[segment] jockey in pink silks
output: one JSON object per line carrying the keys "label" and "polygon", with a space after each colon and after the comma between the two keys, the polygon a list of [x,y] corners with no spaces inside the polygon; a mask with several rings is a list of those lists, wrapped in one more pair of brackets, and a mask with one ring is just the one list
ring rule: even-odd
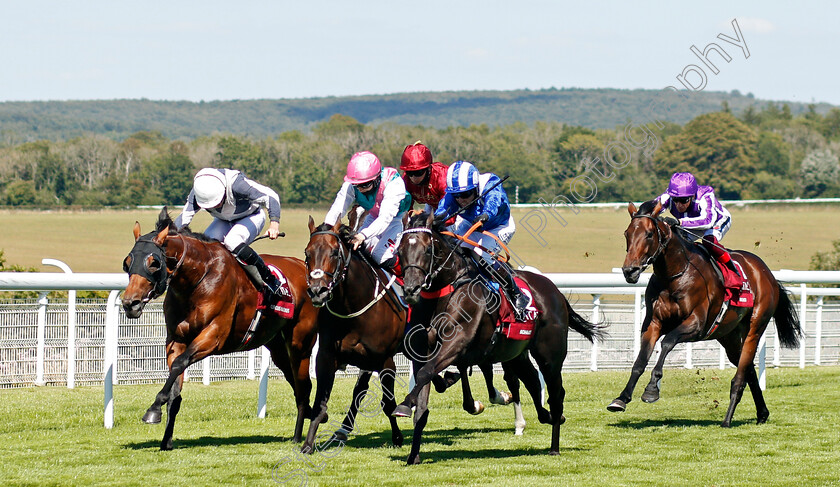
{"label": "jockey in pink silks", "polygon": [[739,288],[742,284],[739,271],[733,262],[730,254],[719,242],[731,227],[731,216],[716,197],[713,188],[709,186],[699,186],[695,178],[690,172],[673,174],[666,192],[659,196],[659,200],[679,221],[681,226],[699,237],[702,231],[702,244],[719,263],[734,271],[734,275],[725,273],[725,286],[729,288]]}
{"label": "jockey in pink silks", "polygon": [[338,192],[334,202],[325,218],[325,224],[334,225],[356,203],[368,212],[358,231],[350,240],[355,250],[363,244],[374,260],[383,267],[401,275],[397,256],[395,252],[399,236],[403,229],[402,218],[411,205],[411,196],[407,192],[404,182],[395,168],[382,166],[377,156],[367,150],[353,154],[348,164],[344,182]]}

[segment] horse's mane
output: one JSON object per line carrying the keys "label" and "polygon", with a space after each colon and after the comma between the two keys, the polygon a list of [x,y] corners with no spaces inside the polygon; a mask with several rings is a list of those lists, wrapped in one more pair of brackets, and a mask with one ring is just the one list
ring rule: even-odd
{"label": "horse's mane", "polygon": [[[672,231],[686,246],[691,247],[693,241],[686,237],[685,232],[680,225],[678,220],[670,216],[665,216],[660,213],[657,218],[658,220],[662,221],[671,227]],[[642,203],[636,212],[634,216],[651,216],[658,202],[658,198]]]}
{"label": "horse's mane", "polygon": [[[352,232],[349,226],[339,222],[339,225],[337,233],[344,243],[348,243]],[[326,223],[322,223],[315,228],[316,232],[322,231],[326,231],[333,232],[333,226]]]}
{"label": "horse's mane", "polygon": [[164,207],[159,215],[159,218],[156,224],[155,233],[158,233],[165,228],[169,227],[169,233],[195,238],[197,240],[209,243],[218,242],[218,240],[211,238],[200,232],[195,232],[187,225],[180,229],[177,229],[166,207]]}

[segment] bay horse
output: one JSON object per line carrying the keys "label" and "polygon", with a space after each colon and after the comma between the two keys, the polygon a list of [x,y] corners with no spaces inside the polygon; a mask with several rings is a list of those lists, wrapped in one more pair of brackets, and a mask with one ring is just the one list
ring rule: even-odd
{"label": "bay horse", "polygon": [[627,252],[622,269],[627,282],[636,283],[646,267],[652,264],[654,271],[645,291],[646,313],[642,327],[641,348],[633,366],[629,381],[621,394],[607,408],[611,411],[624,411],[631,400],[634,387],[646,367],[658,339],[662,337],[661,352],[652,372],[650,381],[641,397],[644,402],[653,402],[659,399],[659,385],[666,356],[679,343],[715,339],[724,347],[727,357],[738,369],[731,382],[729,406],[721,426],[730,428],[736,406],[742,397],[745,386],[749,385],[757,410],[757,423],[766,423],[769,414],[754,367],[754,359],[759,341],[771,317],[775,320],[779,340],[784,347],[797,347],[802,333],[795,308],[786,291],[759,257],[746,251],[731,251],[732,258],[741,265],[754,293],[754,306],[750,308],[729,307],[723,316],[718,318],[724,299],[723,281],[706,251],[678,233],[678,222],[660,217],[663,207],[657,199],[643,203],[638,210],[632,202],[627,207],[632,220],[625,232]]}
{"label": "bay horse", "polygon": [[235,257],[220,242],[190,231],[188,227],[177,230],[165,207],[159,215],[155,231],[142,236],[139,223],[134,226],[135,246],[124,261],[124,269],[129,275],[129,283],[122,296],[122,305],[128,318],[139,318],[147,302],[167,292],[163,303],[167,334],[165,348],[169,374],[164,385],[143,417],[145,423],[156,424],[161,421],[161,407],[167,403],[167,423],[160,450],[171,450],[175,419],[180,408],[183,373],[188,366],[209,356],[254,349],[264,345],[270,351],[272,359],[294,391],[297,408],[294,441],[300,442],[304,419],[310,415],[309,397],[312,388],[309,373],[309,360],[316,337],[318,311],[313,306],[306,292],[305,264],[298,258],[263,255],[264,262],[276,266],[286,276],[295,303],[293,317],[287,320],[268,312],[263,315],[255,330],[249,330],[252,319],[255,315],[259,292]]}
{"label": "bay horse", "polygon": [[358,252],[352,251],[348,241],[353,230],[339,221],[334,225],[322,224],[316,227],[310,215],[309,221],[310,239],[304,251],[307,292],[313,304],[320,309],[318,336],[319,344],[315,368],[318,379],[309,430],[301,450],[305,454],[314,453],[316,436],[319,425],[328,419],[327,406],[334,383],[336,371],[342,366],[353,365],[362,369],[353,392],[353,400],[342,424],[329,441],[344,442],[353,429],[361,399],[367,391],[372,371],[379,372],[383,396],[381,406],[390,419],[393,445],[403,445],[403,437],[396,420],[389,415],[395,407],[394,390],[396,368],[393,357],[398,350],[405,334],[407,310],[401,305],[393,291],[385,287],[390,279],[381,269]]}
{"label": "bay horse", "polygon": [[[591,341],[602,338],[604,329],[588,322],[575,312],[565,297],[547,277],[522,270],[515,273],[530,286],[535,306],[540,312],[536,320],[536,328],[530,340],[508,340],[497,336],[498,311],[491,308],[494,299],[498,299],[482,281],[482,277],[465,254],[473,251],[449,241],[433,227],[433,215],[419,214],[407,219],[398,250],[404,275],[406,300],[411,304],[417,303],[421,290],[442,294],[434,303],[433,318],[428,327],[428,340],[416,340],[406,347],[422,347],[424,343],[434,349],[426,352],[427,361],[415,363],[415,386],[392,414],[405,417],[411,416],[411,408],[415,406],[415,429],[407,464],[420,464],[419,450],[423,431],[428,418],[427,399],[421,393],[434,376],[452,364],[460,367],[487,362],[501,362],[521,380],[533,397],[540,423],[553,425],[549,454],[559,454],[559,427],[564,422],[563,407],[565,396],[561,374],[563,362],[566,356],[568,331],[570,327]],[[541,406],[539,379],[530,360],[529,353],[533,356],[545,378],[549,410]]]}

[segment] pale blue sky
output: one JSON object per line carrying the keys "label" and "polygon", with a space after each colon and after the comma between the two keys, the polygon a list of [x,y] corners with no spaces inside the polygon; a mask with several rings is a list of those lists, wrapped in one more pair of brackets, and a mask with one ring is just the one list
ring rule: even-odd
{"label": "pale blue sky", "polygon": [[[424,91],[580,87],[638,88],[659,89],[677,83],[676,78],[689,63],[704,67],[709,77],[706,90],[737,90],[767,99],[840,104],[836,48],[840,46],[839,5],[832,2],[744,2],[724,1],[667,2],[453,1],[399,2],[395,1],[319,2],[246,0],[238,2],[204,1],[25,1],[0,1],[4,20],[0,34],[0,101],[137,98],[160,100],[212,100],[314,97]],[[692,44],[701,49],[715,41],[733,58],[729,64],[711,54],[721,73],[714,75],[689,51]],[[715,37],[720,33],[734,37],[731,20],[737,18],[751,56],[746,60],[740,49]]]}

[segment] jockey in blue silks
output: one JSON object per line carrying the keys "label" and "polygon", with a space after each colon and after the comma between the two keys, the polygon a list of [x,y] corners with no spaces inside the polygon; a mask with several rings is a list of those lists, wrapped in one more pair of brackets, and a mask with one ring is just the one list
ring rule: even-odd
{"label": "jockey in blue silks", "polygon": [[[444,196],[435,212],[435,220],[441,222],[462,209],[452,228],[453,234],[464,235],[475,222],[482,221],[484,231],[493,234],[506,244],[511,240],[515,232],[515,222],[511,214],[509,200],[498,176],[491,173],[480,174],[470,162],[457,161],[448,168],[446,178],[447,186]],[[512,271],[509,266],[500,264],[480,248],[463,243],[461,244],[469,247],[488,264],[485,268],[496,270],[505,269],[504,273],[494,272],[501,280],[510,299],[518,319],[524,320],[528,299],[514,282]],[[500,249],[500,244],[491,236],[480,233],[473,233],[469,238],[496,254]]]}
{"label": "jockey in blue silks", "polygon": [[672,174],[667,190],[658,199],[679,221],[681,226],[698,236],[702,231],[702,244],[719,263],[734,271],[734,275],[725,275],[725,286],[729,288],[740,288],[742,281],[739,271],[733,262],[730,254],[719,242],[731,227],[731,215],[716,197],[712,186],[699,186],[694,176],[690,172]]}

